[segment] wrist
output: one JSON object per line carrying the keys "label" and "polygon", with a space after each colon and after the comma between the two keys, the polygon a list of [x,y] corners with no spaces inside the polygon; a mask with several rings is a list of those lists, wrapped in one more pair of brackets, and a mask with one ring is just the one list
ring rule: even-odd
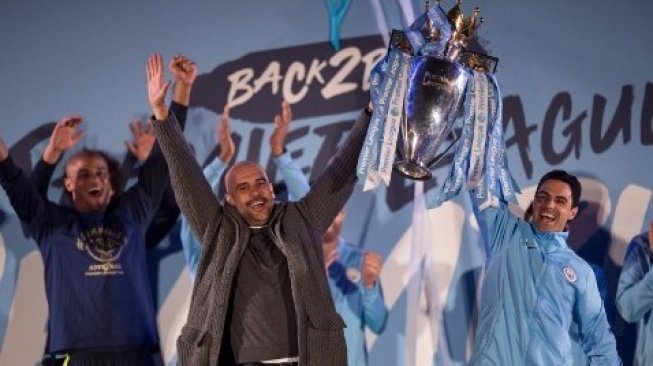
{"label": "wrist", "polygon": [[271,151],[271,153],[274,158],[278,158],[279,157],[283,154],[285,149],[281,148],[272,148]]}
{"label": "wrist", "polygon": [[223,164],[228,165],[231,160],[232,160],[232,156],[226,156],[220,155],[218,158]]}
{"label": "wrist", "polygon": [[48,144],[45,149],[42,156],[42,160],[47,163],[51,165],[56,164],[59,159],[63,153],[63,151],[59,149],[58,149],[50,144]]}
{"label": "wrist", "polygon": [[160,121],[165,120],[168,116],[168,109],[164,106],[166,105],[162,105],[160,106],[152,106],[152,108],[153,114],[156,120]]}

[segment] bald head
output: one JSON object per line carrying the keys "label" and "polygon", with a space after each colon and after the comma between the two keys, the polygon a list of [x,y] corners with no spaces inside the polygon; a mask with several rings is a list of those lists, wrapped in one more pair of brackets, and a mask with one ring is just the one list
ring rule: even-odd
{"label": "bald head", "polygon": [[227,171],[224,178],[225,180],[225,185],[227,193],[232,193],[237,184],[238,178],[244,172],[253,172],[258,170],[265,179],[269,181],[264,169],[259,164],[249,161],[241,161],[236,163],[230,168]]}
{"label": "bald head", "polygon": [[234,206],[247,222],[251,225],[264,225],[267,221],[271,212],[274,198],[274,193],[272,187],[264,170],[260,165],[249,161],[243,161],[235,164],[228,170],[225,176],[225,184],[227,192],[225,195],[225,199],[228,204]]}

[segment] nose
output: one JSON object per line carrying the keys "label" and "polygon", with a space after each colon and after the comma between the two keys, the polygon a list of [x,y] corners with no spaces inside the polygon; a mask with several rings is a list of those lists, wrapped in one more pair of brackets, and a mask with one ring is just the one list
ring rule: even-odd
{"label": "nose", "polygon": [[252,195],[254,198],[258,198],[262,196],[262,190],[261,188],[257,188],[252,191]]}
{"label": "nose", "polygon": [[544,201],[544,206],[548,208],[550,208],[555,206],[554,198],[547,198],[545,202]]}

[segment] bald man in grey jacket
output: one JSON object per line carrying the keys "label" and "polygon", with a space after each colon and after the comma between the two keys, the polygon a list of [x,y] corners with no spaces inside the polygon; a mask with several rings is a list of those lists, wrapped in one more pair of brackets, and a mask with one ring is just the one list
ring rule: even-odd
{"label": "bald man in grey jacket", "polygon": [[[275,203],[272,187],[262,167],[252,162],[240,162],[230,169],[225,178],[227,191],[224,206],[213,193],[174,119],[161,100],[150,100],[155,118],[155,133],[169,166],[171,180],[180,208],[203,247],[194,287],[188,319],[177,342],[180,365],[346,365],[346,347],[343,333],[344,323],[335,310],[329,291],[322,258],[321,237],[352,193],[356,180],[355,169],[370,117],[369,108],[360,114],[347,139],[326,169],[314,183],[310,192],[299,202]],[[161,89],[168,85],[161,79]]]}

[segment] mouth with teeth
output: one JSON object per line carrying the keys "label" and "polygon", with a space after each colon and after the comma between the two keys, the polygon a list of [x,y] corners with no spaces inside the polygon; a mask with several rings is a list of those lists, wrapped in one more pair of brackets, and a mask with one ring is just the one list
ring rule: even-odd
{"label": "mouth with teeth", "polygon": [[256,211],[261,211],[265,209],[266,207],[267,200],[263,199],[258,199],[251,201],[247,206]]}
{"label": "mouth with teeth", "polygon": [[541,220],[545,222],[555,222],[556,219],[554,215],[550,213],[544,212],[543,211],[540,215]]}
{"label": "mouth with teeth", "polygon": [[87,191],[88,195],[92,197],[97,198],[101,196],[102,194],[102,189],[98,187],[94,188],[92,188]]}

